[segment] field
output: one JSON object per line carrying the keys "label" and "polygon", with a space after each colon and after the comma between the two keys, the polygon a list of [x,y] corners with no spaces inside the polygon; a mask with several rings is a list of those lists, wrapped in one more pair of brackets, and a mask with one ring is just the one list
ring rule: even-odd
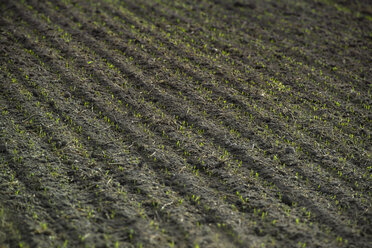
{"label": "field", "polygon": [[351,1],[335,0],[124,0],[65,0],[61,1],[31,0],[2,0],[0,5],[0,247],[149,247],[345,247],[366,248],[372,246],[372,6],[368,0]]}

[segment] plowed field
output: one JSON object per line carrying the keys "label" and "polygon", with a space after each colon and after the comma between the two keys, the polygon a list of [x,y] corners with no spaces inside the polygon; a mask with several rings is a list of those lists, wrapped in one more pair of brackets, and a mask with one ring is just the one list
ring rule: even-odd
{"label": "plowed field", "polygon": [[371,1],[313,0],[126,0],[56,1],[34,0],[1,0],[0,24],[0,247],[306,247],[372,247],[372,12]]}

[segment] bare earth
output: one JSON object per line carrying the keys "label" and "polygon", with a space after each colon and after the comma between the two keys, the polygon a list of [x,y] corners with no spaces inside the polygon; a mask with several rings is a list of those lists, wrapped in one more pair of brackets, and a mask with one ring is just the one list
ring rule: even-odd
{"label": "bare earth", "polygon": [[25,247],[296,247],[372,247],[372,6],[370,1],[314,0],[125,0],[58,1],[28,0],[18,1],[2,0],[0,7],[0,248]]}

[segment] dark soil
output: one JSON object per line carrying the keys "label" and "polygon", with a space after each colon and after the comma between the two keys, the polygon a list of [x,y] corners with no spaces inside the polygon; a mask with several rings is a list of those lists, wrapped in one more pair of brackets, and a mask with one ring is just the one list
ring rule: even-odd
{"label": "dark soil", "polygon": [[13,247],[372,247],[372,110],[372,6],[369,1],[313,0],[309,1],[207,0],[52,1],[26,0],[22,1],[1,1],[0,38],[0,248]]}

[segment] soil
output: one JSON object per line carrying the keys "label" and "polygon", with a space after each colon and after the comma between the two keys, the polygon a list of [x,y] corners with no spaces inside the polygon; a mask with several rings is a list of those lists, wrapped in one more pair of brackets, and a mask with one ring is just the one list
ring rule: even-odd
{"label": "soil", "polygon": [[0,42],[0,248],[13,247],[372,247],[372,111],[372,6],[369,1],[313,0],[309,1],[201,0],[55,1],[24,0],[20,1],[1,1]]}

